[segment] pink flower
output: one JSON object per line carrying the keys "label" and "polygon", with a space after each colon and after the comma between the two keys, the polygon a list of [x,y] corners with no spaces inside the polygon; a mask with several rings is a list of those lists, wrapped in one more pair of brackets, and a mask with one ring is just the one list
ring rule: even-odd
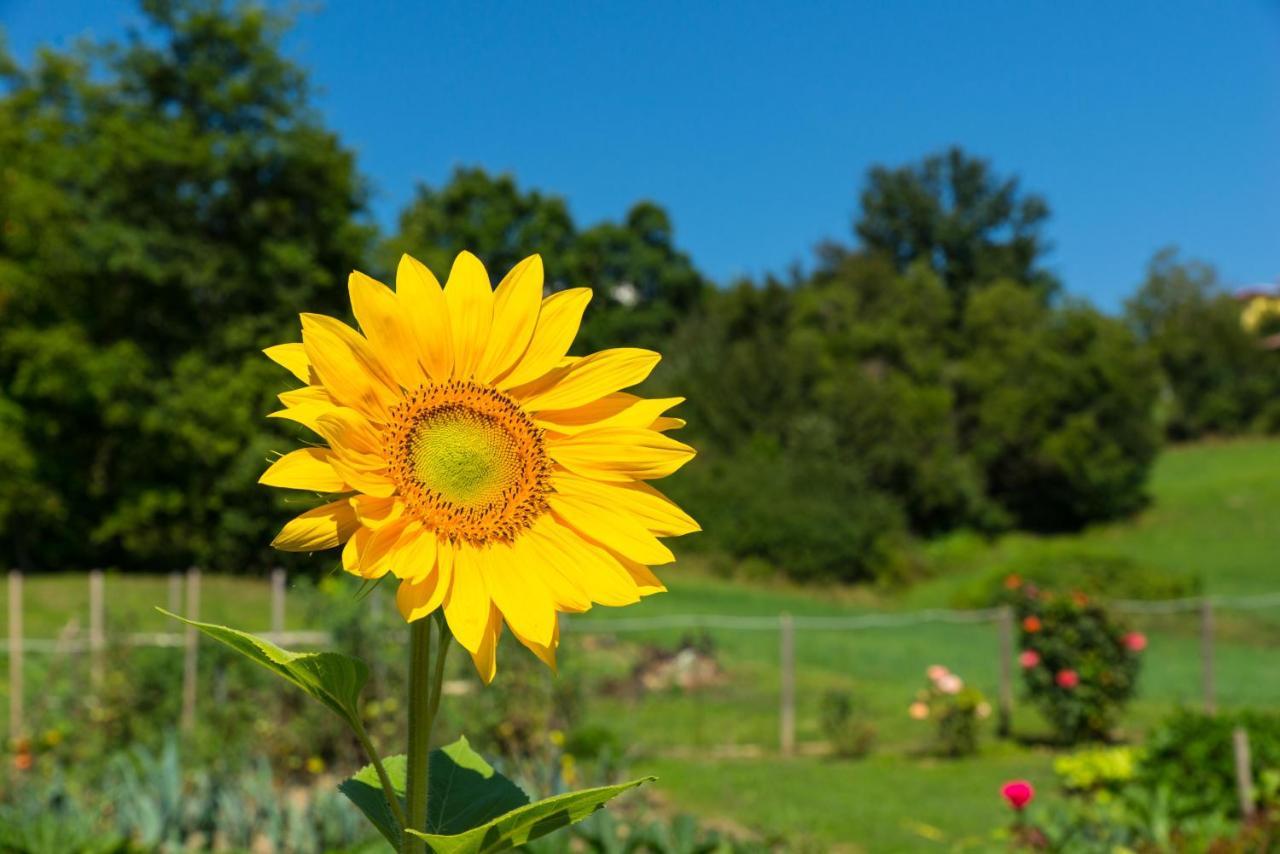
{"label": "pink flower", "polygon": [[1127,649],[1133,652],[1141,652],[1147,647],[1147,639],[1144,634],[1137,632],[1132,632],[1125,635],[1123,639],[1123,643]]}
{"label": "pink flower", "polygon": [[929,714],[929,708],[925,703],[917,701],[910,705],[908,710],[911,718],[917,720],[923,720],[927,718]]}
{"label": "pink flower", "polygon": [[1025,780],[1014,780],[1005,783],[1001,789],[1001,795],[1010,805],[1014,809],[1021,812],[1034,797],[1034,789],[1031,783]]}
{"label": "pink flower", "polygon": [[945,666],[939,665],[933,665],[927,668],[926,673],[927,677],[932,681],[936,682],[945,676],[948,675],[949,671]]}
{"label": "pink flower", "polygon": [[1027,670],[1035,667],[1040,663],[1040,655],[1034,650],[1024,650],[1019,655],[1018,659],[1020,666]]}
{"label": "pink flower", "polygon": [[963,681],[957,676],[948,672],[938,679],[936,683],[939,690],[946,694],[957,694],[963,687]]}
{"label": "pink flower", "polygon": [[1071,689],[1078,686],[1080,680],[1077,672],[1072,669],[1064,669],[1057,673],[1055,679],[1057,685],[1062,688],[1067,689]]}

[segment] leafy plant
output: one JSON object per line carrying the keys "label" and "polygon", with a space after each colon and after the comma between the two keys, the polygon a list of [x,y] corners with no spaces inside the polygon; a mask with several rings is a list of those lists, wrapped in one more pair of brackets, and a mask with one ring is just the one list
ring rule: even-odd
{"label": "leafy plant", "polygon": [[933,721],[936,728],[935,749],[941,756],[956,757],[971,755],[977,751],[980,723],[991,716],[991,707],[979,690],[966,684],[959,676],[940,665],[932,665],[926,672],[926,686],[918,692],[908,710],[911,717],[920,721]]}
{"label": "leafy plant", "polygon": [[876,730],[865,709],[858,705],[848,692],[830,691],[824,695],[821,708],[821,721],[823,733],[832,746],[835,755],[841,757],[862,757],[870,752],[874,743]]}

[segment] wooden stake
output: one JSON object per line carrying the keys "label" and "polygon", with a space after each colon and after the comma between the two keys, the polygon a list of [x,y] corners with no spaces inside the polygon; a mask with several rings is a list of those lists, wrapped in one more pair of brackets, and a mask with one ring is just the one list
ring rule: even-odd
{"label": "wooden stake", "polygon": [[1242,816],[1247,822],[1255,817],[1256,810],[1254,788],[1252,776],[1249,738],[1246,730],[1239,726],[1233,729],[1233,740],[1236,776],[1240,807]]}
{"label": "wooden stake", "polygon": [[[194,727],[196,711],[198,664],[198,630],[189,624],[186,628],[183,688],[183,700],[181,726],[183,730],[189,731]],[[190,620],[199,620],[200,578],[200,569],[192,566],[187,572],[186,587],[186,612],[184,616]]]}
{"label": "wooden stake", "polygon": [[20,570],[11,570],[9,574],[8,600],[9,656],[9,729],[11,738],[21,738],[25,733],[23,711],[23,577]]}
{"label": "wooden stake", "polygon": [[89,634],[91,687],[95,693],[99,691],[103,682],[104,666],[105,635],[104,572],[98,568],[89,571]]}
{"label": "wooden stake", "polygon": [[998,720],[997,729],[1000,737],[1010,736],[1013,704],[1013,689],[1012,685],[1013,663],[1013,613],[1011,605],[1003,605],[1000,610],[998,620],[1000,666],[999,675]]}
{"label": "wooden stake", "polygon": [[285,632],[285,606],[286,584],[286,571],[278,566],[271,571],[271,631],[277,634]]}
{"label": "wooden stake", "polygon": [[779,617],[780,639],[781,688],[780,693],[780,748],[784,757],[793,755],[795,747],[795,667],[794,622],[791,614],[783,613]]}
{"label": "wooden stake", "polygon": [[1202,680],[1205,710],[1209,715],[1217,712],[1216,702],[1214,660],[1214,622],[1212,602],[1208,596],[1202,600],[1201,609],[1201,624]]}

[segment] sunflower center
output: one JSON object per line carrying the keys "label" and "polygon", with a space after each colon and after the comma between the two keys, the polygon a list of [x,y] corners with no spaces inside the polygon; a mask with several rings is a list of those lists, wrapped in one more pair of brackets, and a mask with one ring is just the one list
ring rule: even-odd
{"label": "sunflower center", "polygon": [[481,543],[497,539],[509,540],[546,510],[549,468],[543,434],[513,400],[497,390],[471,382],[452,382],[421,385],[393,407],[387,435],[391,472],[408,510],[439,535]]}

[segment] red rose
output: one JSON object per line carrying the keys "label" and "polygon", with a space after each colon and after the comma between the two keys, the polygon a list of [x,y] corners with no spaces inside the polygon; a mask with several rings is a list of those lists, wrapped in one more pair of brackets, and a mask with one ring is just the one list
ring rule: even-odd
{"label": "red rose", "polygon": [[1042,627],[1042,623],[1038,617],[1032,615],[1025,618],[1022,623],[1022,626],[1025,632],[1030,633],[1035,633],[1040,631]]}
{"label": "red rose", "polygon": [[1127,649],[1133,652],[1141,652],[1147,647],[1147,639],[1144,634],[1137,632],[1132,632],[1125,635],[1123,639],[1123,643]]}
{"label": "red rose", "polygon": [[1079,676],[1077,672],[1071,669],[1065,669],[1056,673],[1055,681],[1058,686],[1065,689],[1071,689],[1075,687],[1079,684]]}
{"label": "red rose", "polygon": [[1031,783],[1025,780],[1014,780],[1005,783],[1001,789],[1001,795],[1010,805],[1014,809],[1021,812],[1034,797],[1034,789]]}

